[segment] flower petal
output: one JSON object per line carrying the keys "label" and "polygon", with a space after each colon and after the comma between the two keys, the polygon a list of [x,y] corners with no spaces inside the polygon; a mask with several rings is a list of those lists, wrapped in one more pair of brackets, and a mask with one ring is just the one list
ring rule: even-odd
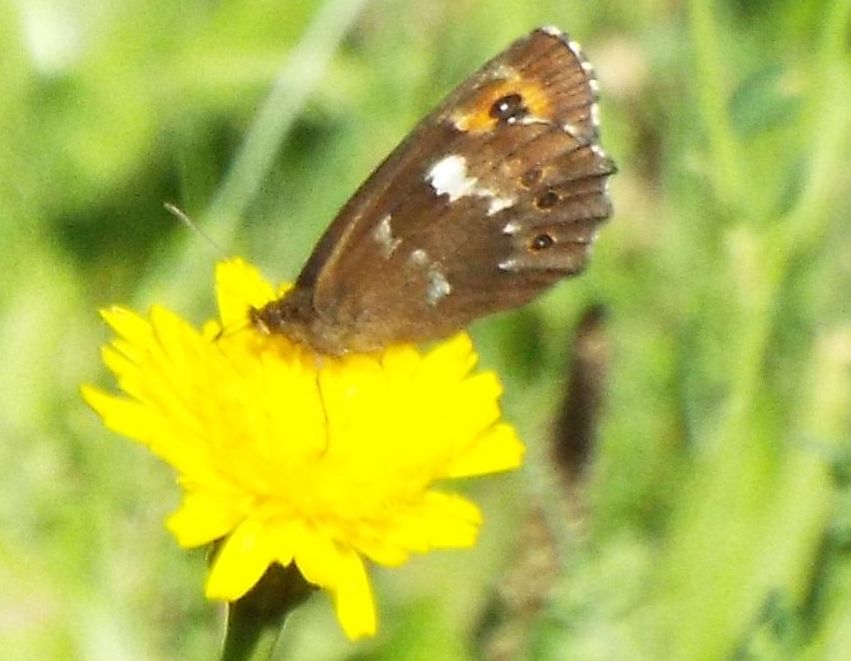
{"label": "flower petal", "polygon": [[263,527],[255,520],[249,519],[240,524],[223,543],[213,562],[204,592],[209,599],[233,601],[241,597],[253,587],[266,571],[272,560],[265,543]]}
{"label": "flower petal", "polygon": [[276,297],[274,289],[268,282],[264,280],[257,269],[247,264],[241,259],[231,259],[217,264],[216,271],[216,286],[219,311],[223,328],[228,329],[245,327],[247,318],[246,314],[249,307],[261,307]]}
{"label": "flower petal", "polygon": [[109,395],[91,386],[82,386],[81,391],[84,399],[94,411],[100,415],[106,427],[119,434],[138,440],[144,441],[151,436],[152,429],[149,411],[140,403]]}
{"label": "flower petal", "polygon": [[418,505],[396,520],[391,534],[386,541],[415,552],[424,552],[432,548],[460,548],[472,546],[475,542],[482,520],[479,508],[463,497],[452,494],[447,494],[432,490],[425,494]]}
{"label": "flower petal", "polygon": [[518,437],[513,427],[505,424],[499,424],[480,437],[479,441],[468,448],[465,452],[454,457],[446,467],[446,472],[442,475],[447,478],[457,478],[478,476],[503,471],[515,469],[521,466],[525,452],[525,447]]}
{"label": "flower petal", "polygon": [[368,577],[362,560],[355,552],[348,552],[343,557],[340,571],[341,577],[339,583],[332,591],[336,614],[346,635],[353,640],[368,636],[373,636],[377,628],[377,623],[374,598]]}
{"label": "flower petal", "polygon": [[210,492],[193,492],[185,495],[179,509],[168,518],[166,526],[175,536],[179,544],[185,548],[194,548],[214,541],[225,536],[237,527],[238,523],[244,518],[244,513],[233,507],[233,499]]}
{"label": "flower petal", "polygon": [[144,348],[150,346],[153,336],[150,323],[135,313],[119,306],[114,306],[100,311],[102,317],[110,327],[131,345]]}

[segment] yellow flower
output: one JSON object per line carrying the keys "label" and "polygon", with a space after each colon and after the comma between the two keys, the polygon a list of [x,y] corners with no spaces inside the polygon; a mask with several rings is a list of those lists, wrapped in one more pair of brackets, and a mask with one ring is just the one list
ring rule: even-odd
{"label": "yellow flower", "polygon": [[118,337],[103,349],[103,360],[116,377],[122,397],[84,386],[84,397],[110,429],[141,442],[176,469],[184,494],[182,504],[166,524],[184,548],[222,541],[206,583],[208,598],[232,601],[244,596],[272,563],[295,564],[308,581],[331,592],[341,626],[351,639],[375,633],[375,608],[364,559],[392,567],[405,561],[412,552],[473,545],[482,520],[478,507],[461,496],[435,488],[435,482],[517,468],[524,450],[512,427],[499,421],[500,384],[493,373],[470,373],[477,359],[468,336],[461,333],[424,353],[409,345],[393,345],[381,353],[333,358],[318,355],[284,337],[263,335],[246,324],[248,306],[260,306],[277,296],[272,287],[240,259],[218,264],[217,285],[221,323],[208,321],[201,332],[162,307],[153,307],[147,319],[117,306],[101,313]]}

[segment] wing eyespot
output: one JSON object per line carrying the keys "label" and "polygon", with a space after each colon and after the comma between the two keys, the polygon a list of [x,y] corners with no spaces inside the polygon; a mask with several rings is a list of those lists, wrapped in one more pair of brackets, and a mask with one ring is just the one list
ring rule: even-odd
{"label": "wing eyespot", "polygon": [[517,122],[528,114],[528,109],[525,105],[522,95],[515,93],[511,93],[498,98],[492,105],[489,111],[489,115],[496,120],[511,123]]}
{"label": "wing eyespot", "polygon": [[559,195],[555,191],[549,190],[539,195],[535,200],[535,205],[540,209],[548,209],[556,205],[560,199]]}
{"label": "wing eyespot", "polygon": [[555,244],[555,239],[551,234],[545,233],[541,233],[536,235],[529,245],[530,252],[538,252],[548,249]]}

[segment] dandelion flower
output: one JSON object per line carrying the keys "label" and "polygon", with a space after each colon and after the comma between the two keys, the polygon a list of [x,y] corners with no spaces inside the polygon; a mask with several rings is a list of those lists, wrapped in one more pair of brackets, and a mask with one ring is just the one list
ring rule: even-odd
{"label": "dandelion flower", "polygon": [[512,427],[500,421],[500,385],[494,373],[473,371],[477,358],[468,335],[461,333],[424,352],[411,345],[392,345],[381,353],[327,357],[280,336],[263,335],[245,323],[249,307],[258,307],[280,295],[252,267],[237,259],[218,264],[217,283],[220,322],[208,321],[200,331],[164,308],[152,307],[147,319],[118,306],[101,312],[118,337],[103,348],[103,360],[116,377],[121,396],[84,386],[83,396],[111,430],[141,442],[176,470],[184,499],[166,525],[184,548],[219,543],[205,587],[208,598],[235,601],[250,590],[272,564],[294,565],[309,582],[329,592],[343,630],[352,639],[375,633],[375,608],[365,561],[393,567],[429,549],[469,547],[474,543],[483,518],[471,501],[446,489],[446,480],[518,468],[524,450]]}

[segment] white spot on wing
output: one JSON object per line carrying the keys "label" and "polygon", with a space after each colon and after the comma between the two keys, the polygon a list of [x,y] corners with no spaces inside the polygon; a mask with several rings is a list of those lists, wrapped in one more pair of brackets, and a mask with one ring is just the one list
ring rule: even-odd
{"label": "white spot on wing", "polygon": [[504,234],[511,235],[517,234],[521,229],[521,225],[515,221],[508,221],[504,226],[502,230]]}
{"label": "white spot on wing", "polygon": [[518,266],[518,261],[514,258],[509,258],[499,263],[498,266],[499,269],[505,271],[512,271],[517,270]]}
{"label": "white spot on wing", "polygon": [[583,60],[585,59],[582,49],[581,45],[576,41],[571,39],[567,43],[568,47],[571,51],[578,59]]}
{"label": "white spot on wing", "polygon": [[478,178],[468,176],[466,159],[462,156],[455,154],[450,154],[437,161],[428,171],[426,178],[438,195],[447,194],[451,202],[464,197],[473,196],[489,200],[487,215],[490,216],[514,205],[517,200],[513,197],[503,197],[491,189],[478,185]]}
{"label": "white spot on wing", "polygon": [[391,215],[387,214],[375,228],[372,233],[373,237],[379,245],[383,257],[387,259],[391,256],[401,242],[401,239],[394,237],[392,233],[391,220]]}
{"label": "white spot on wing", "polygon": [[543,32],[551,36],[561,38],[565,36],[564,32],[557,27],[552,25],[548,25],[538,28]]}
{"label": "white spot on wing", "polygon": [[600,123],[600,116],[599,107],[597,103],[593,103],[590,108],[591,116],[591,120],[594,127],[599,127]]}
{"label": "white spot on wing", "polygon": [[421,266],[427,264],[429,258],[427,254],[424,250],[420,249],[415,249],[411,254],[409,259],[413,263]]}
{"label": "white spot on wing", "polygon": [[550,120],[532,115],[526,115],[520,118],[511,118],[515,120],[508,123],[519,123],[523,125],[540,124],[551,124]]}
{"label": "white spot on wing", "polygon": [[427,173],[426,179],[438,195],[447,194],[450,202],[470,194],[475,187],[477,179],[467,177],[467,165],[465,157],[455,154],[451,154],[436,162]]}
{"label": "white spot on wing", "polygon": [[434,306],[443,298],[451,293],[452,287],[442,271],[438,268],[436,264],[432,264],[429,268],[428,275],[429,282],[427,294],[427,298],[430,305]]}
{"label": "white spot on wing", "polygon": [[494,195],[490,199],[490,204],[486,215],[491,216],[505,209],[510,208],[515,204],[515,198],[505,198]]}
{"label": "white spot on wing", "polygon": [[578,140],[578,129],[573,124],[568,122],[563,125],[563,129],[565,133]]}
{"label": "white spot on wing", "polygon": [[511,66],[501,63],[496,68],[493,73],[493,77],[499,79],[504,79],[509,80],[517,77],[517,70]]}
{"label": "white spot on wing", "polygon": [[416,249],[411,252],[409,259],[410,263],[420,268],[425,267],[426,271],[427,285],[426,296],[428,304],[434,307],[441,300],[451,293],[452,289],[451,284],[446,277],[439,263],[435,261],[431,261],[429,256],[424,249]]}

